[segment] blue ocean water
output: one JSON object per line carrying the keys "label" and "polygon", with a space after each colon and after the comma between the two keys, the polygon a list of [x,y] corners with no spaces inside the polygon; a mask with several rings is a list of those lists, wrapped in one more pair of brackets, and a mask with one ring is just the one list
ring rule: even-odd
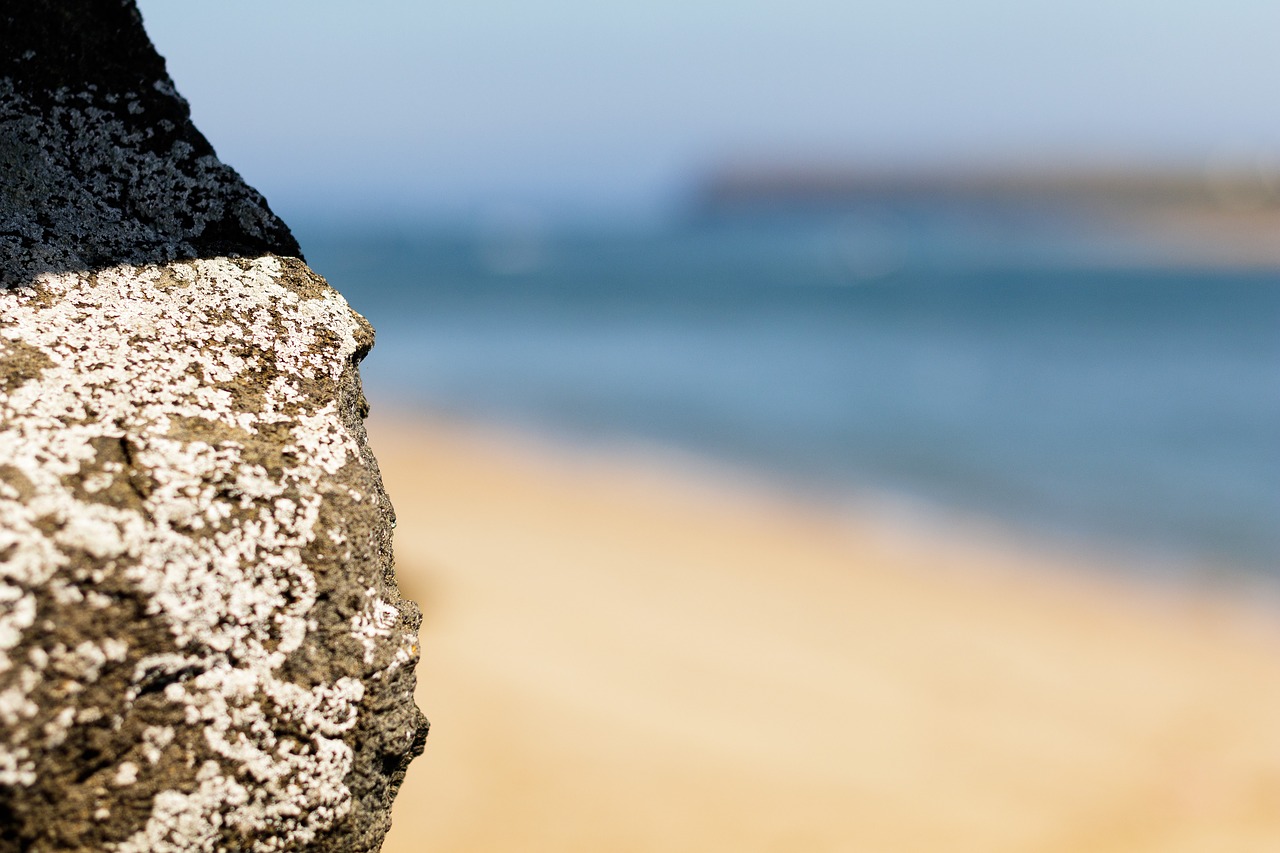
{"label": "blue ocean water", "polygon": [[309,259],[378,329],[378,345],[363,367],[372,404],[419,405],[433,411],[520,424],[592,441],[656,441],[785,478],[790,483],[837,494],[883,491],[985,514],[1030,528],[1280,574],[1280,275],[1270,272],[1214,271],[1161,264],[1159,251],[1098,224],[1066,227],[1052,215],[1023,210],[984,218],[943,210],[906,215],[770,215],[692,219],[645,227],[582,225],[558,228],[517,220],[476,229],[405,221],[377,227],[350,223],[300,229]]}

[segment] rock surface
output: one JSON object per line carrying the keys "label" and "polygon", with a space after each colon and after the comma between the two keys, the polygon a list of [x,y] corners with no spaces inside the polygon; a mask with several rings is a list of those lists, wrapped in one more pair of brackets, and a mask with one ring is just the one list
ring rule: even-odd
{"label": "rock surface", "polygon": [[259,194],[216,157],[209,143],[190,122],[188,105],[176,92],[162,61],[147,38],[133,0],[25,0],[0,11],[0,285],[26,282],[38,272],[78,270],[125,263],[160,263],[182,258],[274,254],[301,257],[296,241]]}
{"label": "rock surface", "polygon": [[427,723],[413,703],[419,610],[399,595],[390,559],[393,514],[362,427],[365,405],[356,365],[372,344],[372,330],[298,255],[290,232],[194,130],[129,1],[20,3],[0,14],[0,276],[9,287],[0,290],[0,850],[327,850],[376,851],[389,825],[390,805],[409,762],[422,748]]}

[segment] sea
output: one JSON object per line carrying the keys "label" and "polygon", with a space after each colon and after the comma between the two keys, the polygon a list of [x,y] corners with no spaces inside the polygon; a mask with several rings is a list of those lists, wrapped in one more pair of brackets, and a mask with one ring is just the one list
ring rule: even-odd
{"label": "sea", "polygon": [[921,203],[895,209],[696,211],[632,221],[605,218],[555,222],[515,207],[473,218],[371,217],[305,223],[296,230],[310,262],[377,328],[377,345],[362,368],[372,405],[512,426],[594,446],[660,446],[769,477],[789,488],[838,500],[880,498],[902,505],[988,518],[1034,535],[1109,547],[1182,567],[1201,564],[1280,579],[1280,272],[1187,262],[1174,238],[1144,235],[1100,218],[1037,208],[979,210]]}

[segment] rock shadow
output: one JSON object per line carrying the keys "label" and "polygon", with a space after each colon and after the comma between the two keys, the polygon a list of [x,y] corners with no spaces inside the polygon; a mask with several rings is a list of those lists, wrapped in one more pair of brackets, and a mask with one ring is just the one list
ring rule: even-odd
{"label": "rock shadow", "polygon": [[299,246],[286,225],[271,211],[263,197],[217,157],[208,140],[192,125],[188,104],[177,92],[145,30],[134,0],[31,0],[0,12],[0,287],[20,286],[41,273],[92,270],[123,264],[161,263],[198,258],[271,254],[301,257]]}

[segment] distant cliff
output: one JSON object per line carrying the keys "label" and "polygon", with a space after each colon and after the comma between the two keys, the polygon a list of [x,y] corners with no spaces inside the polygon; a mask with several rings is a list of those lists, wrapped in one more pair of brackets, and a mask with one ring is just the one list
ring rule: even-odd
{"label": "distant cliff", "polygon": [[1280,175],[1261,168],[1221,168],[1197,172],[1184,170],[1049,168],[1038,170],[1016,169],[949,169],[890,170],[816,164],[761,163],[726,167],[712,171],[698,184],[697,199],[700,208],[711,213],[770,206],[807,207],[837,207],[850,204],[907,202],[917,200],[978,204],[1020,203],[1088,205],[1112,207],[1280,207]]}

